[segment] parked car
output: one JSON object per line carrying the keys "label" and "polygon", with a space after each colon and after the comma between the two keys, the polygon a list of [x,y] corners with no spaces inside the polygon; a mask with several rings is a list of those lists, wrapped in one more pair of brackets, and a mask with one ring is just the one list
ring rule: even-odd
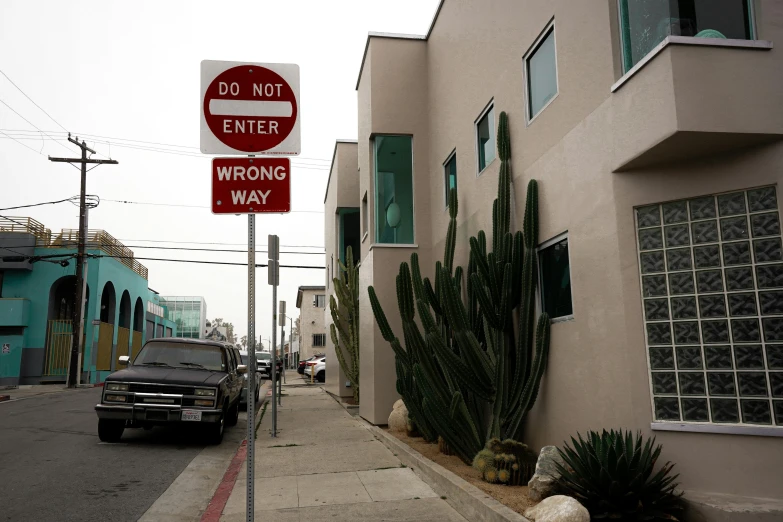
{"label": "parked car", "polygon": [[[272,355],[270,352],[256,352],[257,360],[257,364],[263,378],[271,379],[271,370],[270,372]],[[282,361],[278,358],[276,366],[277,370],[277,376],[278,380],[281,376],[282,370]]]}
{"label": "parked car", "polygon": [[102,442],[118,442],[126,428],[150,428],[156,425],[163,425],[193,423],[207,428],[211,443],[219,444],[222,440],[225,427],[237,424],[241,392],[247,367],[241,363],[239,351],[231,345],[219,341],[179,338],[160,338],[148,341],[131,364],[127,356],[121,356],[118,363],[130,366],[111,374],[106,378],[100,403],[95,408],[98,418],[98,435]]}
{"label": "parked car", "polygon": [[[244,374],[244,381],[240,399],[240,405],[247,407],[248,397],[247,391],[249,387],[248,384],[250,380],[249,374],[250,375],[247,350],[241,350],[240,348],[239,352],[241,359],[241,364],[247,366],[248,370]],[[260,397],[259,394],[261,385],[262,375],[259,367],[257,364],[255,379],[255,402],[257,403]]]}
{"label": "parked car", "polygon": [[298,366],[297,371],[300,374],[304,374],[304,371],[306,367],[307,362],[313,361],[319,358],[324,356],[324,354],[318,354],[316,355],[310,357],[310,358],[300,361]]}
{"label": "parked car", "polygon": [[325,382],[325,356],[323,356],[307,362],[304,372],[305,376],[311,376],[314,374],[317,381],[322,383]]}

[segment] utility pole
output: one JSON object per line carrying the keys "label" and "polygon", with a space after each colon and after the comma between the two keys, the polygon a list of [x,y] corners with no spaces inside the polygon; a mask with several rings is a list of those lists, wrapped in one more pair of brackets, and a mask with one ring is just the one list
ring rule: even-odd
{"label": "utility pole", "polygon": [[72,388],[76,387],[77,376],[81,370],[79,366],[80,355],[82,351],[82,341],[84,326],[84,262],[86,246],[87,226],[86,185],[87,164],[95,164],[96,166],[104,164],[119,164],[116,160],[107,160],[91,159],[87,157],[87,152],[93,154],[97,153],[87,146],[84,140],[80,143],[77,138],[73,139],[69,133],[68,140],[81,148],[81,158],[60,158],[48,156],[51,162],[81,163],[81,182],[78,248],[76,262],[76,287],[74,299],[72,328],[73,336],[67,381],[67,387]]}

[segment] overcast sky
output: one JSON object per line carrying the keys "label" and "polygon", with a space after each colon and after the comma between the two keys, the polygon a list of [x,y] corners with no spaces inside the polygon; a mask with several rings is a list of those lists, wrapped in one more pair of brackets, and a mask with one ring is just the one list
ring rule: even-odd
{"label": "overcast sky", "polygon": [[[267,233],[280,235],[281,250],[323,252],[323,199],[335,138],[357,138],[355,85],[368,31],[426,34],[438,0],[398,0],[394,2],[370,0],[198,1],[63,1],[3,0],[0,6],[0,69],[62,126],[75,134],[108,137],[86,141],[100,154],[120,161],[117,166],[102,166],[88,174],[88,193],[102,197],[102,204],[90,213],[90,229],[103,229],[130,246],[147,245],[174,247],[241,249],[247,244],[247,217],[213,216],[209,209],[115,203],[108,199],[150,203],[210,206],[210,157],[199,154],[199,66],[202,59],[260,62],[298,63],[301,70],[302,153],[292,169],[292,214],[257,216],[259,250],[265,249]],[[0,134],[0,208],[62,199],[79,193],[79,172],[66,164],[49,162],[45,156],[75,156],[78,149],[65,141],[64,130],[31,103],[4,76],[0,75],[0,108],[0,129],[22,141],[28,148]],[[163,295],[200,295],[206,298],[209,318],[221,317],[235,325],[238,338],[247,332],[247,267],[141,261],[149,270],[149,286]],[[3,212],[7,216],[31,216],[54,231],[78,227],[78,208],[67,203]],[[282,269],[278,298],[288,302],[289,315],[298,315],[295,305],[297,286],[324,284],[323,270]],[[222,253],[132,248],[137,257],[149,257],[247,262],[246,253]],[[257,336],[271,336],[271,288],[266,283],[266,269],[257,269]],[[281,255],[282,264],[324,266],[323,255]],[[119,144],[180,151],[194,156],[171,154],[124,147]],[[56,139],[35,137],[37,127]],[[179,145],[183,147],[144,144],[127,140]],[[196,243],[233,243],[237,245],[205,245]],[[266,254],[257,254],[257,262],[265,262]]]}

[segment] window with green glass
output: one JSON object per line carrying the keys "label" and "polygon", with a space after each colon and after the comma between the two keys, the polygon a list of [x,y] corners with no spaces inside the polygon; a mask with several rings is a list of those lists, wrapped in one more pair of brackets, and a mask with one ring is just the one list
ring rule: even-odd
{"label": "window with green glass", "polygon": [[554,26],[551,26],[534,46],[525,60],[525,69],[527,84],[528,118],[533,119],[558,93]]}
{"label": "window with green glass", "polygon": [[748,40],[753,39],[753,13],[752,0],[619,0],[623,51],[624,67],[627,72],[667,37],[671,35],[701,38],[718,38]]}
{"label": "window with green glass", "polygon": [[375,242],[390,244],[414,244],[414,212],[413,189],[412,137],[395,135],[375,136],[374,142],[375,190]]}
{"label": "window with green glass", "polygon": [[573,316],[568,245],[568,237],[560,237],[543,245],[539,250],[539,260],[541,283],[542,309],[553,319]]}
{"label": "window with green glass", "polygon": [[456,152],[453,152],[445,163],[444,166],[444,176],[445,198],[445,205],[447,209],[449,205],[449,194],[451,189],[457,189],[457,175]]}
{"label": "window with green glass", "polygon": [[495,130],[494,107],[492,103],[481,116],[476,124],[478,157],[478,170],[480,174],[495,158]]}

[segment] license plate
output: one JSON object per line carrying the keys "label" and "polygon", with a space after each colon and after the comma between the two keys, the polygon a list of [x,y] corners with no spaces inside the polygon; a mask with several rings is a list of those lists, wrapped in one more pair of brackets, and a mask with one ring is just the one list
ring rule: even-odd
{"label": "license plate", "polygon": [[182,410],[181,417],[181,421],[196,421],[198,422],[202,420],[202,412],[197,410]]}

